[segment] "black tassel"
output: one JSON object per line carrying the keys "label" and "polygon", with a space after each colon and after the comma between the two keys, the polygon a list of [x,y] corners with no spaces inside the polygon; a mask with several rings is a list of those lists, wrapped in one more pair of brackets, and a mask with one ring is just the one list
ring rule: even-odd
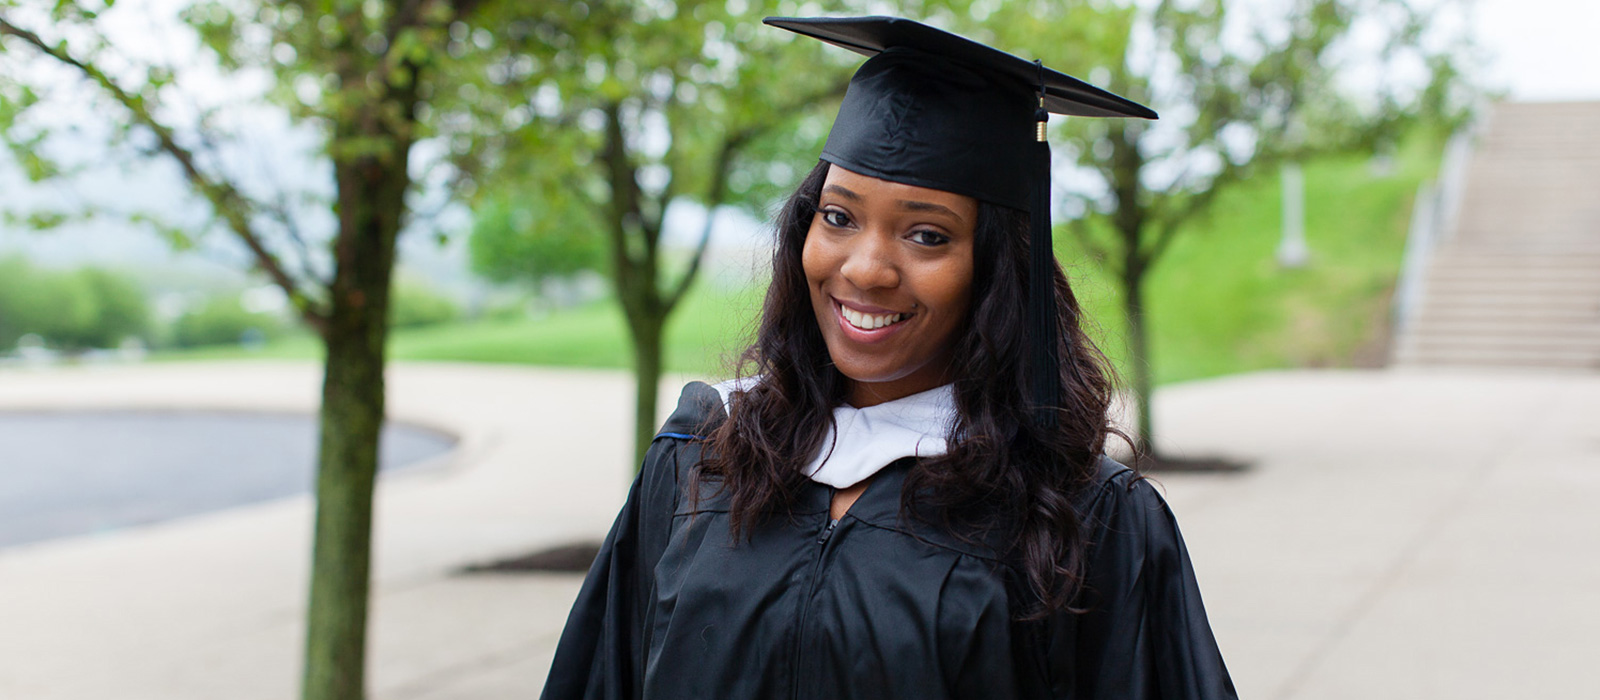
{"label": "black tassel", "polygon": [[1045,125],[1049,116],[1042,104],[1043,86],[1041,85],[1041,104],[1036,113],[1038,125],[1033,184],[1035,189],[1030,217],[1030,255],[1029,296],[1027,312],[1027,336],[1032,347],[1029,371],[1030,394],[1036,422],[1040,427],[1051,428],[1056,426],[1060,395],[1057,312],[1054,285],[1054,258],[1052,242],[1050,198],[1051,177],[1049,144],[1045,138]]}

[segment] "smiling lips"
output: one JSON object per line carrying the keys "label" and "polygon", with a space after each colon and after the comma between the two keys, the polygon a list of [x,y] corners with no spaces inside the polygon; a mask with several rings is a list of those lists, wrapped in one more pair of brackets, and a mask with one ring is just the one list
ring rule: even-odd
{"label": "smiling lips", "polygon": [[914,314],[904,313],[896,313],[876,314],[863,312],[850,308],[835,300],[835,305],[842,320],[855,331],[880,331],[910,318]]}

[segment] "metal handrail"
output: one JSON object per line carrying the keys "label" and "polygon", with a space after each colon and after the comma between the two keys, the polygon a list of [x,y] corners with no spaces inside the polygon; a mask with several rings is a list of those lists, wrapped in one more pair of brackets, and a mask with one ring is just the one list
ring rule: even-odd
{"label": "metal handrail", "polygon": [[[1427,270],[1434,250],[1440,242],[1454,236],[1458,227],[1468,165],[1471,159],[1474,143],[1480,131],[1478,124],[1470,124],[1455,133],[1446,144],[1437,180],[1422,182],[1417,192],[1402,260],[1401,269],[1391,307],[1392,338],[1399,339],[1420,308],[1425,292]],[[1399,343],[1391,344],[1391,352],[1397,352]]]}

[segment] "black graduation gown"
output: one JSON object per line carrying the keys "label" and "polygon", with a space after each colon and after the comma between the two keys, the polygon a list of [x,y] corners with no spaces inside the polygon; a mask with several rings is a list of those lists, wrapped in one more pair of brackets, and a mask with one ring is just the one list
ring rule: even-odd
{"label": "black graduation gown", "polygon": [[695,513],[683,491],[701,452],[696,440],[726,416],[718,393],[703,383],[691,383],[650,449],[639,476],[583,585],[560,641],[542,697],[551,700],[650,698],[937,700],[943,698],[1112,698],[1214,699],[1237,697],[1206,619],[1190,561],[1170,510],[1154,489],[1111,459],[1103,459],[1097,486],[1084,496],[1082,515],[1091,534],[1084,613],[1060,613],[1038,624],[1012,621],[1020,604],[1014,573],[984,546],[967,543],[929,526],[899,518],[900,492],[909,458],[882,470],[842,519],[830,527],[831,488],[811,483],[798,500],[793,519],[776,518],[736,545],[729,539],[726,500],[703,497]]}

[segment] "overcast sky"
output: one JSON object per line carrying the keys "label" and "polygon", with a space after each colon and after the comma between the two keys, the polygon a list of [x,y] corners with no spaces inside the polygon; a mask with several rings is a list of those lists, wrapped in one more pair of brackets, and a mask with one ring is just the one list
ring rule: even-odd
{"label": "overcast sky", "polygon": [[1493,60],[1489,67],[1490,83],[1509,87],[1513,98],[1521,100],[1600,100],[1600,0],[1478,0],[1473,26],[1479,40]]}

